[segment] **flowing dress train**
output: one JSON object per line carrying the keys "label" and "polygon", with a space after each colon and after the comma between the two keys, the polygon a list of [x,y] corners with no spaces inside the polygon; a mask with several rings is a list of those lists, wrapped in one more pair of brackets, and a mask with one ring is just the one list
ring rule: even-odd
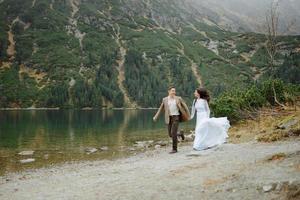
{"label": "flowing dress train", "polygon": [[198,99],[193,102],[192,113],[192,119],[196,114],[196,120],[195,137],[193,145],[194,150],[202,150],[216,146],[226,142],[226,138],[228,138],[228,129],[230,128],[230,124],[227,118],[227,117],[214,118],[210,118],[210,110],[207,101],[204,99]]}

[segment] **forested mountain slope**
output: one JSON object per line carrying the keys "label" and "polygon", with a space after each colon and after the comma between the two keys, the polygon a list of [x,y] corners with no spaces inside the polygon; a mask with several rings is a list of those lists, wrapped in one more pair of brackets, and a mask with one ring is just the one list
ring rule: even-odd
{"label": "forested mountain slope", "polygon": [[[137,106],[146,107],[157,106],[166,92],[167,87],[172,84],[176,86],[178,94],[189,100],[192,96],[194,89],[200,85],[207,87],[215,96],[225,90],[235,87],[243,87],[262,78],[267,71],[267,62],[266,51],[264,47],[265,38],[262,34],[230,32],[216,23],[208,15],[203,15],[198,9],[192,10],[192,5],[188,1],[170,0],[21,0],[1,0],[0,5],[0,107],[133,107]],[[299,71],[300,55],[300,36],[282,36],[277,61],[281,77],[288,81],[295,82],[299,81],[295,72]]]}

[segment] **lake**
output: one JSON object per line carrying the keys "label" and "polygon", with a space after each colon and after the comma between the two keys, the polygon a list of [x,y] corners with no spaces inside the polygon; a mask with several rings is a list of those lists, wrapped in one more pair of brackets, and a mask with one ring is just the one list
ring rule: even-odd
{"label": "lake", "polygon": [[[30,168],[43,167],[70,161],[120,158],[138,152],[132,147],[136,141],[152,140],[156,141],[165,140],[169,140],[162,115],[157,123],[153,123],[152,118],[157,110],[17,110],[15,111],[0,111],[0,175],[8,172],[17,171]],[[181,123],[180,128],[188,130],[193,129],[193,122]],[[98,148],[104,147],[105,151],[99,151],[87,155],[86,148]],[[19,151],[30,150],[36,151],[32,156],[24,156],[18,155]],[[34,158],[35,162],[23,164],[19,163],[21,159]]]}

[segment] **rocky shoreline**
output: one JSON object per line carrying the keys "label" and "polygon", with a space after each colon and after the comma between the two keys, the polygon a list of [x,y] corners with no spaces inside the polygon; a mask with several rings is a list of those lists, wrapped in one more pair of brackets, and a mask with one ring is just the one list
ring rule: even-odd
{"label": "rocky shoreline", "polygon": [[[120,156],[119,159],[127,157],[148,151],[156,150],[161,149],[170,148],[171,141],[165,140],[156,140],[158,141],[150,140],[142,140],[140,141],[136,141],[132,144],[127,146],[121,146],[117,149],[113,149],[108,146],[99,146],[101,147],[94,146],[90,146],[78,149],[77,152],[73,152],[74,155],[79,154],[83,155],[81,156],[82,161],[88,161],[91,156],[94,158],[91,160],[97,160],[106,159],[100,156],[106,154],[114,154],[124,152],[123,156]],[[47,166],[47,161],[51,162],[49,158],[61,155],[65,153],[59,150],[52,150],[51,152],[36,150],[27,149],[27,150],[18,151],[14,157],[11,157],[11,162],[18,162],[20,166],[19,170],[15,170],[1,171],[0,175],[3,174],[20,171],[28,169],[36,169],[40,167],[39,163],[44,161],[46,163],[41,166]],[[179,139],[179,146],[186,145],[191,145],[190,141],[193,141],[194,135],[192,132],[191,134],[187,135],[184,141]],[[64,161],[62,161],[52,164],[60,164]],[[72,162],[72,160],[66,160],[65,162]],[[106,158],[109,159],[109,156]],[[115,158],[118,159],[118,157]]]}

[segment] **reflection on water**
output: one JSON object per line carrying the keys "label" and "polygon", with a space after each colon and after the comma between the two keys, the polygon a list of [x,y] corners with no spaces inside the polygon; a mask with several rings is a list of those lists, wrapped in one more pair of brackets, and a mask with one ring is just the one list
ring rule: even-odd
{"label": "reflection on water", "polygon": [[[131,146],[135,141],[142,140],[155,140],[168,139],[162,117],[157,123],[152,123],[152,118],[155,112],[154,110],[105,110],[101,111],[97,110],[86,111],[72,110],[39,111],[33,110],[31,111],[0,111],[0,174],[5,171],[14,171],[29,167],[43,166],[64,161],[68,161],[86,159],[98,159],[119,157],[127,154],[127,152],[123,151],[124,147]],[[35,150],[34,158],[37,160],[30,164],[20,165],[18,160],[28,158],[17,155],[18,152],[24,150]],[[86,147],[92,147],[99,148],[107,145],[109,150],[104,152],[98,152],[94,154],[88,155],[84,152]],[[182,128],[191,128],[191,123],[186,124],[182,124]]]}

